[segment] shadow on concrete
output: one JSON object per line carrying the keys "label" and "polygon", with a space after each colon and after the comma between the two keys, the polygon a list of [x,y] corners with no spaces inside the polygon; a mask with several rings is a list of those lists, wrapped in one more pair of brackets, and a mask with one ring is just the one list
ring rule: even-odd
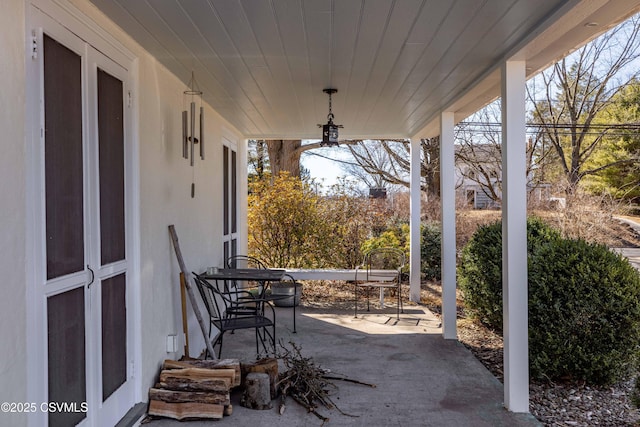
{"label": "shadow on concrete", "polygon": [[[540,425],[534,417],[528,414],[513,414],[503,408],[503,386],[460,342],[442,339],[439,320],[429,311],[418,306],[406,307],[400,320],[396,320],[394,308],[367,312],[354,319],[352,311],[339,311],[298,307],[297,333],[292,333],[291,308],[277,308],[277,339],[287,347],[289,340],[300,347],[303,356],[313,358],[314,362],[332,373],[367,383],[376,384],[376,388],[334,380],[338,388],[332,398],[341,411],[318,407],[318,412],[331,419],[323,425],[334,426],[529,426]],[[244,408],[239,405],[240,393],[236,392],[232,395],[233,414],[214,423],[219,426],[322,426],[323,422],[291,399],[287,399],[287,408],[283,415],[277,413],[278,400],[273,402],[273,409],[260,411]],[[254,334],[249,331],[240,331],[226,337],[222,353],[223,358],[232,357],[250,361],[255,359]],[[154,427],[211,425],[211,421],[191,421],[187,423],[164,419],[155,419],[146,425]]]}

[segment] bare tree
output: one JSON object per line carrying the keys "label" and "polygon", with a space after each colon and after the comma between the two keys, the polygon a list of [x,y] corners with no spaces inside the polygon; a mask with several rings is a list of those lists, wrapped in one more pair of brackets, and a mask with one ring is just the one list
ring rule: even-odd
{"label": "bare tree", "polygon": [[[529,86],[528,96],[534,107],[534,119],[539,131],[555,150],[562,170],[567,182],[567,192],[572,193],[583,178],[620,163],[619,162],[589,167],[589,160],[612,128],[605,125],[594,126],[594,121],[600,112],[611,103],[615,95],[639,75],[638,68],[630,65],[640,54],[638,34],[640,30],[639,16],[635,16],[599,37],[558,62],[540,74],[537,78],[542,84],[543,89],[539,91],[530,90],[534,86]],[[542,99],[535,98],[542,95]]]}
{"label": "bare tree", "polygon": [[367,170],[390,170],[390,160],[387,154],[378,146],[365,147],[361,148],[358,145],[350,146],[350,150],[353,156],[354,149],[359,152],[366,151],[367,155],[366,162],[369,166],[366,170],[359,162],[355,161],[347,163],[342,163],[341,167],[347,174],[356,178],[368,188],[380,188],[385,187],[386,182],[381,174],[368,172]]}
{"label": "bare tree", "polygon": [[[358,166],[350,168],[351,172],[358,169],[371,177],[370,180],[379,187],[385,184],[398,185],[406,187],[410,187],[410,142],[406,140],[366,140],[362,141],[353,141],[354,145],[347,145]],[[421,190],[425,192],[430,196],[437,196],[439,192],[439,138],[421,139]]]}

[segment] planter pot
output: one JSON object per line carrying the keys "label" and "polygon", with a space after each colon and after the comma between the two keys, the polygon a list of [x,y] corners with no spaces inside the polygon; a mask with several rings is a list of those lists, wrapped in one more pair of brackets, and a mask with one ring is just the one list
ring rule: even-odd
{"label": "planter pot", "polygon": [[[274,297],[284,297],[273,300],[274,305],[280,307],[289,307],[298,306],[300,302],[302,291],[302,284],[296,283],[294,288],[294,283],[286,282],[271,283],[271,295]],[[295,301],[294,298],[294,292],[295,290]],[[289,298],[283,298],[287,296]]]}

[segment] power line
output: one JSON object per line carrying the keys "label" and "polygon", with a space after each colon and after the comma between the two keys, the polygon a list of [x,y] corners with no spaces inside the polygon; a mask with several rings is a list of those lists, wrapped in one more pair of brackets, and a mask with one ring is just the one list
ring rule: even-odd
{"label": "power line", "polygon": [[[554,124],[530,122],[525,125],[529,127],[569,129],[574,128],[603,129],[609,129],[640,130],[640,123],[593,123],[589,125],[576,123],[577,124],[570,124],[562,123]],[[469,122],[463,121],[458,124],[459,128],[465,125],[483,127],[481,126],[496,127],[502,127],[502,122]]]}
{"label": "power line", "polygon": [[[554,124],[530,122],[525,124],[528,129],[527,134],[534,134],[541,131],[547,131],[553,130],[558,134],[563,136],[570,135],[574,129],[585,135],[599,136],[605,134],[612,137],[617,137],[630,136],[623,131],[634,132],[640,132],[640,123],[596,123],[588,125],[584,124],[568,124],[562,123]],[[498,132],[498,128],[502,128],[502,123],[498,122],[466,122],[462,121],[456,126],[460,129],[479,134],[492,134]]]}
{"label": "power line", "polygon": [[324,159],[329,160],[347,165],[354,166],[359,166],[359,164],[345,160],[333,158],[311,151],[307,151],[303,154],[307,155],[316,156]]}

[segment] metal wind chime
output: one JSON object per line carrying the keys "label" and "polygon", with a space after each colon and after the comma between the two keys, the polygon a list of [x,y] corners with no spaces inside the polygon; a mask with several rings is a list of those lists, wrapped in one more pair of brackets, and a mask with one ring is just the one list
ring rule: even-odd
{"label": "metal wind chime", "polygon": [[[202,103],[202,92],[199,87],[192,72],[191,79],[188,84],[188,90],[183,91],[183,108],[185,108],[182,112],[182,134],[183,158],[190,159],[190,165],[194,167],[195,149],[195,144],[199,144],[199,154],[201,159],[205,160],[204,141],[204,109]],[[192,199],[195,194],[195,183],[192,181],[191,192]],[[196,107],[199,106],[198,126],[196,126]]]}

